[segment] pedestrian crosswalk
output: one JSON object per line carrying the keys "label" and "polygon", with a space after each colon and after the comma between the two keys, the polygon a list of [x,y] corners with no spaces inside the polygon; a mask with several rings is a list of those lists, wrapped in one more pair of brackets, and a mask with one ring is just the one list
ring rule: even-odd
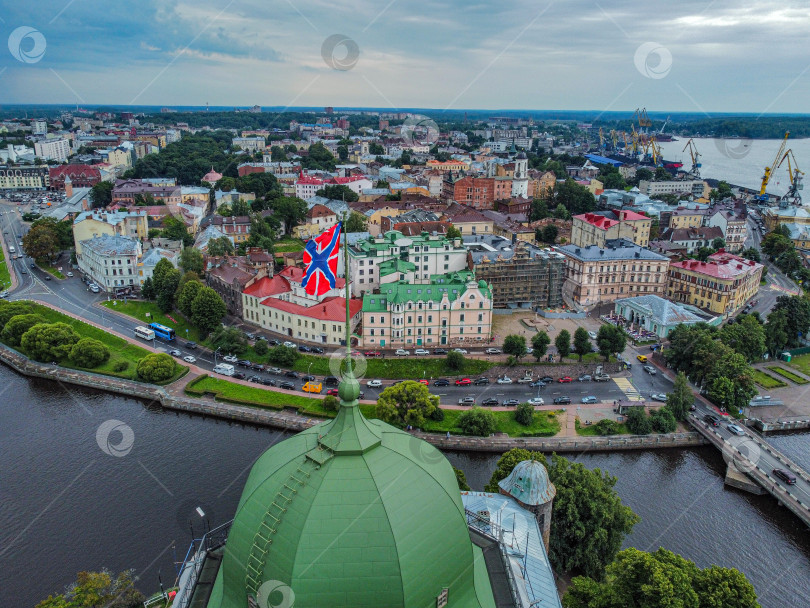
{"label": "pedestrian crosswalk", "polygon": [[632,401],[644,401],[641,395],[638,391],[627,378],[615,378],[614,380],[616,384],[625,394],[627,400]]}

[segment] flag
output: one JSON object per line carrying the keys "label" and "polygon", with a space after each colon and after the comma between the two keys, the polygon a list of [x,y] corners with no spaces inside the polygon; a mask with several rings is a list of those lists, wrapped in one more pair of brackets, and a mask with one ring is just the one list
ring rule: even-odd
{"label": "flag", "polygon": [[307,242],[304,250],[303,259],[306,269],[302,284],[305,290],[309,295],[320,296],[336,286],[336,277],[339,255],[340,236],[341,222],[319,236]]}

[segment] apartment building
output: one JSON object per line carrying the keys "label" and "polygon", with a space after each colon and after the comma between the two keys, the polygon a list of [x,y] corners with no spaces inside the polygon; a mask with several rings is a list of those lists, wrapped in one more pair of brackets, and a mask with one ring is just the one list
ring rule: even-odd
{"label": "apartment building", "polygon": [[733,315],[744,305],[746,301],[757,293],[762,275],[763,265],[727,252],[719,252],[710,256],[706,262],[694,260],[685,260],[670,264],[668,275],[667,296],[673,301],[686,303],[719,315]]}
{"label": "apartment building", "polygon": [[710,188],[706,182],[702,180],[679,180],[655,181],[641,180],[639,183],[639,191],[651,197],[659,196],[663,194],[687,194],[699,198],[708,198]]}
{"label": "apartment building", "polygon": [[146,211],[142,209],[123,212],[111,212],[101,209],[81,213],[73,221],[73,233],[77,257],[82,253],[82,242],[95,237],[106,236],[121,236],[141,240],[148,237],[148,216]]}
{"label": "apartment building", "polygon": [[593,245],[604,247],[607,240],[626,239],[642,247],[648,247],[652,218],[627,210],[618,210],[582,214],[572,217],[571,244],[581,247],[586,247]]}
{"label": "apartment building", "polygon": [[109,293],[115,294],[132,292],[139,286],[138,261],[142,253],[141,243],[138,239],[115,235],[106,234],[77,242],[77,260],[80,271],[97,283],[100,288]]}
{"label": "apartment building", "polygon": [[592,245],[588,247],[578,247],[574,245],[557,246],[553,249],[566,257],[565,272],[566,276],[563,288],[563,298],[570,305],[586,309],[602,303],[611,302],[619,298],[648,294],[665,295],[667,285],[667,273],[670,263],[667,257],[641,247],[628,240],[619,239],[606,242],[603,248]]}
{"label": "apartment building", "polygon": [[9,167],[0,168],[0,191],[5,190],[13,191],[20,190],[46,190],[49,186],[50,182],[49,171],[48,167],[13,166]]}
{"label": "apartment building", "polygon": [[68,157],[71,153],[70,143],[67,139],[59,138],[47,139],[35,142],[34,146],[35,156],[45,160],[49,160],[56,161],[61,163],[67,161]]}

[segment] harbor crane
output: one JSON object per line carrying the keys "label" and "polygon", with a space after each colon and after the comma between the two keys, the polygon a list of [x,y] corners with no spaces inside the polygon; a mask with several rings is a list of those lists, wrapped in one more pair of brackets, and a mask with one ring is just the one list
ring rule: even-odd
{"label": "harbor crane", "polygon": [[643,133],[643,129],[648,128],[652,126],[652,121],[649,117],[647,112],[646,107],[641,109],[637,108],[634,114],[634,119],[638,119],[639,128]]}
{"label": "harbor crane", "polygon": [[658,132],[659,135],[663,133],[667,125],[670,120],[670,116],[668,116],[666,120],[664,122],[661,128]]}
{"label": "harbor crane", "polygon": [[617,150],[618,144],[618,134],[615,129],[614,129],[610,131],[610,135],[613,145],[613,151]]}
{"label": "harbor crane", "polygon": [[786,194],[779,200],[795,205],[801,205],[802,200],[800,191],[804,189],[802,181],[804,174],[798,167],[798,164],[792,149],[788,149],[783,156],[776,168],[777,169],[781,167],[783,163],[787,160],[788,166],[788,171],[790,178],[790,186]]}
{"label": "harbor crane", "polygon": [[773,161],[770,165],[765,167],[764,173],[759,194],[755,198],[756,200],[763,201],[767,201],[766,188],[771,178],[772,174],[781,162],[785,153],[786,144],[789,136],[789,132],[786,132],[780,147]]}
{"label": "harbor crane", "polygon": [[605,148],[605,139],[603,129],[601,126],[599,129],[599,134],[600,150],[604,150]]}
{"label": "harbor crane", "polygon": [[694,140],[691,137],[687,142],[682,152],[689,149],[692,165],[690,171],[686,174],[693,179],[700,179],[700,168],[702,165],[699,160],[701,155],[697,150]]}

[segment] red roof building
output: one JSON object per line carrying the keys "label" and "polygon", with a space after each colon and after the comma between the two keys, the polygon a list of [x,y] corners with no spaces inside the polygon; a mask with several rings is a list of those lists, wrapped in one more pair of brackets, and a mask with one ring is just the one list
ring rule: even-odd
{"label": "red roof building", "polygon": [[88,188],[93,186],[101,181],[101,173],[98,167],[92,165],[76,164],[71,165],[62,165],[49,168],[49,181],[51,190],[64,190],[65,186],[65,179],[69,176],[73,188]]}

